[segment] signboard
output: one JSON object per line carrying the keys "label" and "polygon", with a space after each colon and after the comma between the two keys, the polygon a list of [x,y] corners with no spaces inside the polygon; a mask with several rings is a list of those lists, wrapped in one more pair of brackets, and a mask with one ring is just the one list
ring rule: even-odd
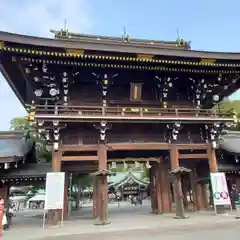
{"label": "signboard", "polygon": [[64,195],[65,175],[65,173],[63,172],[51,172],[47,173],[46,181],[46,185],[45,202],[44,209],[46,210],[63,209]]}
{"label": "signboard", "polygon": [[213,196],[214,204],[215,206],[220,205],[231,205],[230,195],[229,194],[226,180],[225,173],[221,173],[220,172],[216,173],[212,173],[210,174],[212,187]]}

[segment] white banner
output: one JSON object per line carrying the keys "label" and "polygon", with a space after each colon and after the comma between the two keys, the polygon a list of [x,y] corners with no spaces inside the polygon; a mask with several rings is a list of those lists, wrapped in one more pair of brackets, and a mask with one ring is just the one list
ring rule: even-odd
{"label": "white banner", "polygon": [[47,172],[46,183],[45,203],[44,208],[45,210],[62,209],[63,209],[64,195],[65,175],[65,173],[63,172],[49,172],[48,174]]}
{"label": "white banner", "polygon": [[220,172],[216,173],[210,173],[211,181],[213,196],[214,204],[215,206],[220,205],[231,205],[230,195],[229,195],[225,173]]}

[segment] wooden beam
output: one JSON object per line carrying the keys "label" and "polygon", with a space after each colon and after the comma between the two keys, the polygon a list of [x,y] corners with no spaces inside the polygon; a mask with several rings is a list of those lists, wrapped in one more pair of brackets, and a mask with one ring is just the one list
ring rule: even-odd
{"label": "wooden beam", "polygon": [[59,149],[59,150],[64,152],[71,151],[75,152],[86,151],[97,151],[99,147],[98,145],[94,144],[89,145],[77,144],[62,144],[60,148]]}
{"label": "wooden beam", "polygon": [[179,154],[178,157],[180,159],[208,159],[208,154]]}
{"label": "wooden beam", "polygon": [[138,158],[134,158],[129,157],[125,158],[120,158],[114,159],[116,158],[108,159],[108,162],[136,162],[134,161],[140,162],[153,161],[160,162],[160,158],[158,157],[154,157]]}
{"label": "wooden beam", "polygon": [[203,149],[207,150],[208,146],[208,144],[178,144],[176,145],[178,150],[185,150],[194,149],[192,150],[199,149]]}
{"label": "wooden beam", "polygon": [[98,156],[63,156],[62,159],[62,161],[98,161]]}
{"label": "wooden beam", "polygon": [[[106,144],[107,148],[108,151],[123,150],[170,150],[171,146],[171,144],[163,142],[159,143],[110,143]],[[81,144],[62,144],[59,149],[59,151],[65,152],[70,151],[74,152],[87,151],[98,151],[100,145],[96,144],[85,145]],[[176,144],[176,146],[178,150],[197,149],[206,149],[207,151],[208,145],[206,144],[192,144],[188,143],[190,144]]]}
{"label": "wooden beam", "polygon": [[83,165],[83,167],[80,163],[78,166],[74,165],[66,165],[62,167],[62,171],[67,172],[74,172],[85,173],[96,172],[98,169],[98,165]]}
{"label": "wooden beam", "polygon": [[107,144],[108,150],[108,151],[123,150],[169,150],[171,145],[172,144],[164,143],[136,143],[128,144],[130,143],[127,143],[123,144]]}

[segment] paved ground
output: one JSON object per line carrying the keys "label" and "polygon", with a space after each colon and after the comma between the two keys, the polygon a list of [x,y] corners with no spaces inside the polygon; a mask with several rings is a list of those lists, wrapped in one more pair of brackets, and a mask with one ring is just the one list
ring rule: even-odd
{"label": "paved ground", "polygon": [[120,232],[113,233],[115,232],[100,234],[76,235],[63,236],[53,237],[46,237],[41,240],[64,240],[68,237],[71,237],[71,240],[79,240],[77,239],[86,240],[96,240],[98,239],[105,240],[157,240],[161,239],[168,240],[193,240],[211,239],[224,240],[228,239],[235,240],[239,240],[240,230],[239,226],[227,226],[219,228],[215,227],[204,229],[186,229],[166,231],[165,232],[156,230],[144,230],[126,231],[119,233]]}
{"label": "paved ground", "polygon": [[73,214],[70,220],[65,223],[62,227],[42,229],[42,211],[26,211],[18,214],[18,216],[14,220],[14,226],[11,230],[7,231],[2,239],[11,240],[19,239],[20,236],[23,240],[40,239],[44,240],[65,239],[71,236],[71,240],[78,239],[92,239],[101,238],[101,240],[108,239],[121,239],[126,238],[131,240],[140,239],[150,240],[159,239],[159,236],[173,236],[166,239],[175,239],[174,236],[178,237],[179,233],[184,234],[190,234],[184,239],[192,238],[194,232],[197,232],[196,240],[201,236],[211,229],[212,235],[215,232],[221,236],[225,236],[218,232],[221,230],[228,232],[232,230],[235,234],[240,225],[240,221],[235,219],[235,213],[222,216],[216,216],[209,212],[199,213],[190,213],[188,214],[190,218],[185,220],[179,220],[173,219],[174,214],[156,215],[149,214],[150,210],[149,203],[145,202],[143,206],[133,206],[128,203],[122,204],[119,209],[114,205],[110,205],[109,210],[109,218],[111,224],[104,226],[95,226],[92,218],[91,217],[92,213],[90,207],[83,208]]}

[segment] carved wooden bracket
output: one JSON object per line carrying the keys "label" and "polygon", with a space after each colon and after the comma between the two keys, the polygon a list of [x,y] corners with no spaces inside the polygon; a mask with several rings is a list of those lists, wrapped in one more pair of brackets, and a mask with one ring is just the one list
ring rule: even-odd
{"label": "carved wooden bracket", "polygon": [[177,168],[169,172],[169,173],[173,175],[180,174],[190,173],[191,171],[191,169],[186,168],[182,166],[181,166]]}
{"label": "carved wooden bracket", "polygon": [[92,176],[112,176],[116,174],[117,173],[108,170],[106,169],[102,169],[104,170],[100,170],[96,172],[92,173]]}

